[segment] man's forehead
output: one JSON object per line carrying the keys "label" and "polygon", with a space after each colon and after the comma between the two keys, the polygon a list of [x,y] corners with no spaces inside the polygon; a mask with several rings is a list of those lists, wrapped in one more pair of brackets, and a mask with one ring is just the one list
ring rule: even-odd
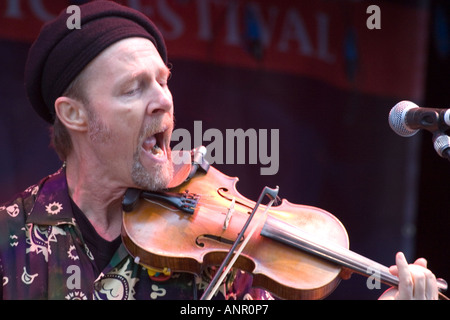
{"label": "man's forehead", "polygon": [[113,73],[124,69],[133,72],[139,72],[133,70],[139,67],[148,66],[149,62],[153,66],[162,69],[158,72],[170,72],[169,70],[161,58],[156,48],[152,42],[143,38],[126,38],[112,45],[106,49],[99,56],[94,59],[88,67],[92,72],[96,73],[100,70],[105,71],[110,71],[106,73]]}
{"label": "man's forehead", "polygon": [[85,68],[81,74],[83,85],[86,89],[86,94],[92,98],[100,91],[108,92],[112,94],[116,94],[136,84],[148,81],[154,80],[166,82],[170,77],[170,70],[161,58],[154,45],[149,40],[147,44],[144,39],[134,39],[138,41],[130,41],[131,39],[125,39],[108,48]]}

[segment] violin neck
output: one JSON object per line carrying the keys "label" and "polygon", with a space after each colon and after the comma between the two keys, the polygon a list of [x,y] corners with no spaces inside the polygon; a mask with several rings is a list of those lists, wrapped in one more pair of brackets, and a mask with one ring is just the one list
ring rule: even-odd
{"label": "violin neck", "polygon": [[318,239],[312,235],[282,221],[277,219],[272,216],[268,216],[263,228],[262,227],[261,235],[280,242],[298,249],[302,250],[336,264],[359,274],[369,277],[373,277],[381,282],[391,286],[398,286],[398,278],[390,273],[387,267],[341,246],[322,239]]}

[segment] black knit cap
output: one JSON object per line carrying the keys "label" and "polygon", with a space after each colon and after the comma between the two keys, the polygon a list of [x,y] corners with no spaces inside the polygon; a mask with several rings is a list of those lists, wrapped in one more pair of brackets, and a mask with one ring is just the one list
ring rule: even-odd
{"label": "black knit cap", "polygon": [[57,18],[45,24],[42,28],[38,37],[30,49],[25,69],[25,84],[28,97],[33,107],[40,116],[48,122],[53,124],[55,117],[54,103],[57,98],[62,95],[69,85],[88,64],[105,49],[114,43],[125,38],[134,37],[142,37],[151,40],[157,49],[163,61],[167,64],[167,56],[166,47],[161,33],[149,18],[132,8],[126,7],[111,1],[94,1],[80,6],[80,29],[70,29],[67,25],[67,20],[71,15],[64,10]]}

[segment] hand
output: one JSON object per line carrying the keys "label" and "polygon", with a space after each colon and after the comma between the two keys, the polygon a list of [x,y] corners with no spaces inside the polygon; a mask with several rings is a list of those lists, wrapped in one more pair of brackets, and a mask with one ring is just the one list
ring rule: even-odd
{"label": "hand", "polygon": [[389,272],[399,278],[399,283],[398,288],[391,288],[381,295],[379,299],[386,300],[438,300],[438,288],[435,275],[431,271],[427,269],[427,262],[425,259],[421,258],[415,261],[414,264],[408,264],[403,253],[399,252],[396,256],[396,265],[390,267]]}

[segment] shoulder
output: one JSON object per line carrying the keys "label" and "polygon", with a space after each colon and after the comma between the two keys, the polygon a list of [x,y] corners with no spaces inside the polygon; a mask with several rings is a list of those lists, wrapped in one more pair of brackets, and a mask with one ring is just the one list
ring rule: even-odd
{"label": "shoulder", "polygon": [[44,178],[36,184],[30,186],[23,191],[17,194],[10,200],[5,203],[0,204],[0,222],[7,220],[25,218],[30,214],[33,209],[41,190],[42,190],[47,181],[51,181],[53,177],[59,176],[63,172],[62,168],[55,173]]}
{"label": "shoulder", "polygon": [[45,183],[51,176],[47,176],[39,181],[38,183],[30,186],[21,192],[18,193],[8,201],[0,205],[0,237],[5,236],[9,234],[8,230],[20,228],[24,227],[27,218],[32,211],[39,193]]}
{"label": "shoulder", "polygon": [[[7,228],[9,229],[15,225],[20,228],[22,227],[26,219],[27,213],[28,215],[33,206],[39,189],[39,185],[37,184],[29,187],[22,192],[17,194],[10,200],[5,203],[0,205],[0,229]],[[9,232],[0,232],[0,234],[9,234]]]}

